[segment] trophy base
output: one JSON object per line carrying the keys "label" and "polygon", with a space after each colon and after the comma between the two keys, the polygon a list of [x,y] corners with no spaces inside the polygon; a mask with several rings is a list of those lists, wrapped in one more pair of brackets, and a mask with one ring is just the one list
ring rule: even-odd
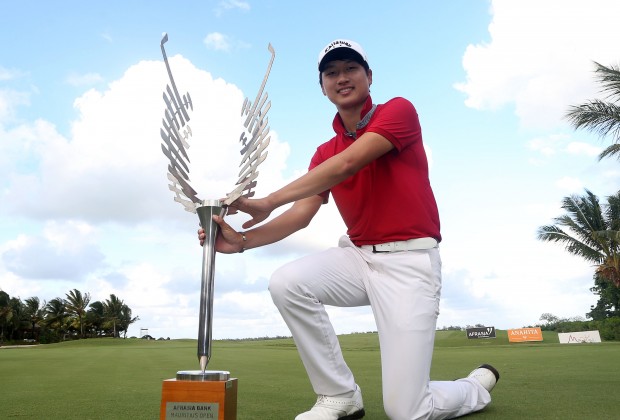
{"label": "trophy base", "polygon": [[207,371],[197,370],[195,371],[181,371],[177,372],[176,378],[164,380],[162,386],[162,396],[160,410],[160,420],[172,420],[180,418],[186,418],[228,420],[237,420],[237,388],[238,382],[236,378],[230,378],[230,373],[226,371]]}

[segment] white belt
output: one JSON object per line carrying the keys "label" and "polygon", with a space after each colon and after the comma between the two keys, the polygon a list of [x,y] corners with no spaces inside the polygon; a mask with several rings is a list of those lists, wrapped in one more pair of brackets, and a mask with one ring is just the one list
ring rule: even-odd
{"label": "white belt", "polygon": [[406,241],[398,241],[385,243],[374,245],[363,245],[359,248],[370,250],[375,253],[388,252],[408,251],[413,250],[421,250],[435,248],[438,246],[438,242],[433,238],[426,237],[422,238],[411,239]]}

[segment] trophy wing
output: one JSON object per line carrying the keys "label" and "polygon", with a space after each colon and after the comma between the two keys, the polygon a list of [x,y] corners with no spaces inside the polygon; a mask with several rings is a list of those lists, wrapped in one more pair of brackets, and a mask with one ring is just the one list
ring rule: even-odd
{"label": "trophy wing", "polygon": [[241,110],[241,115],[243,122],[243,128],[239,140],[242,147],[240,153],[242,157],[236,187],[225,198],[222,205],[229,205],[240,197],[250,197],[254,196],[253,188],[257,185],[258,167],[267,157],[266,149],[270,140],[267,114],[271,106],[271,102],[268,98],[265,88],[275,56],[274,48],[269,44],[268,49],[272,55],[262,83],[253,103],[246,97]]}
{"label": "trophy wing", "polygon": [[163,99],[166,105],[160,131],[162,142],[161,147],[164,154],[169,160],[167,177],[169,181],[169,189],[175,193],[174,201],[181,203],[187,211],[196,213],[196,207],[202,202],[197,197],[197,192],[190,186],[189,171],[189,158],[187,152],[189,145],[188,141],[192,135],[191,128],[188,123],[190,119],[189,112],[193,110],[192,100],[189,94],[180,95],[173,77],[164,46],[168,39],[168,35],[164,33],[161,43],[161,49],[169,77],[169,83],[163,93]]}

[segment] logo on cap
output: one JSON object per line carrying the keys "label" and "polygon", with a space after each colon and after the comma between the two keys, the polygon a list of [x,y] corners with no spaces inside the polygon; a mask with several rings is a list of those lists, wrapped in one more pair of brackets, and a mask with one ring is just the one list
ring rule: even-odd
{"label": "logo on cap", "polygon": [[352,48],[352,47],[351,43],[343,40],[336,40],[331,43],[325,48],[324,53],[326,53],[333,49],[333,48],[345,46],[344,47]]}

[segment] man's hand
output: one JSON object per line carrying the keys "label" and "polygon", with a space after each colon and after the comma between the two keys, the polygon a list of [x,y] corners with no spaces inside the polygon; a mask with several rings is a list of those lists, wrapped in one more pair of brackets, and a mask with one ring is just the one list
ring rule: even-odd
{"label": "man's hand", "polygon": [[[228,254],[241,252],[245,246],[245,242],[241,233],[235,231],[230,225],[226,223],[222,217],[214,215],[212,219],[219,227],[215,242],[215,251]],[[205,229],[201,228],[198,231],[198,238],[201,246],[203,246],[206,239]]]}
{"label": "man's hand", "polygon": [[274,209],[274,206],[270,204],[268,198],[256,199],[249,199],[242,197],[240,197],[229,206],[228,214],[233,214],[239,211],[246,213],[252,217],[252,219],[243,223],[242,228],[247,229],[267,219]]}

